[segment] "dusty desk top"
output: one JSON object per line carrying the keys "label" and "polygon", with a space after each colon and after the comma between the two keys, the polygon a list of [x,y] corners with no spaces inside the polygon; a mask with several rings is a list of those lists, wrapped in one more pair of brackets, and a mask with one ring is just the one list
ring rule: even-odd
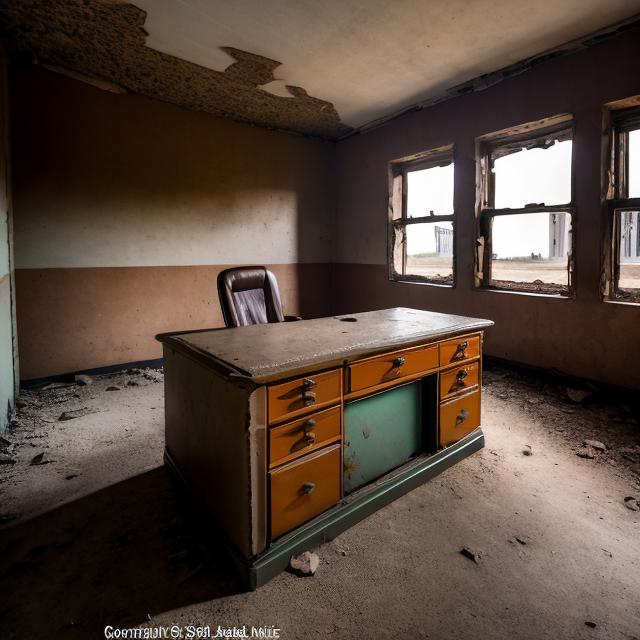
{"label": "dusty desk top", "polygon": [[158,339],[183,351],[188,351],[215,362],[226,364],[229,368],[260,383],[319,368],[329,368],[357,358],[411,345],[420,342],[484,329],[495,324],[489,320],[404,308],[393,308],[384,310],[292,322],[254,325],[236,328],[159,335]]}

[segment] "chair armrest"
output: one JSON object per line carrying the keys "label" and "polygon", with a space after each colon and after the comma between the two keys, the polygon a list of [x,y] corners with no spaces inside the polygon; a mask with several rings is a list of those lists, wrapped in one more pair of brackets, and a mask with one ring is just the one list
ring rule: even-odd
{"label": "chair armrest", "polygon": [[302,318],[298,316],[294,316],[286,315],[284,317],[284,321],[287,322],[298,321],[302,320]]}

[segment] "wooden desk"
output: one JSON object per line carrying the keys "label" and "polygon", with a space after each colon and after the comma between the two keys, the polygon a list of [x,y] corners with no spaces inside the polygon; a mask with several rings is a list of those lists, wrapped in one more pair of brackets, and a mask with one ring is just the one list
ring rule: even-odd
{"label": "wooden desk", "polygon": [[385,310],[296,322],[161,335],[165,364],[166,464],[211,518],[250,588],[258,587],[285,568],[292,553],[308,549],[328,539],[485,445],[480,427],[482,330],[494,324],[490,321],[403,308]]}

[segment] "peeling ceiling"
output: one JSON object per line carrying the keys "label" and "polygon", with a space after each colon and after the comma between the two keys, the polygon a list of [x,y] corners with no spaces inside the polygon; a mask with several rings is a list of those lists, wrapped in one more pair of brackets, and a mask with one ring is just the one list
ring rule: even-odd
{"label": "peeling ceiling", "polygon": [[555,48],[640,14],[640,0],[430,0],[328,0],[322,3],[315,0],[134,0],[133,4],[109,0],[1,0],[0,5],[0,30],[10,49],[27,58],[119,84],[126,89],[187,107],[270,127],[333,139],[414,105],[440,96],[455,86]]}

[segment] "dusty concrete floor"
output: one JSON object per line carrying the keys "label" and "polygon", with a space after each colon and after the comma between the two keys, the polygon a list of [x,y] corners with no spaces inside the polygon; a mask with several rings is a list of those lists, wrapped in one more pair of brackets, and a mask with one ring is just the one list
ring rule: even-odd
{"label": "dusty concrete floor", "polygon": [[[0,626],[3,638],[101,638],[104,626],[209,624],[213,626],[273,625],[282,629],[281,637],[489,639],[640,638],[640,513],[625,507],[624,496],[640,496],[640,406],[636,400],[591,396],[580,404],[569,401],[563,388],[504,367],[486,373],[483,420],[488,447],[319,548],[321,564],[315,578],[298,578],[285,572],[255,593],[242,593],[223,557],[205,544],[162,465],[162,388],[154,371],[97,379],[92,385],[55,388],[22,395],[23,406],[5,449],[15,462],[0,466],[0,591]],[[576,456],[585,437],[603,441],[609,448],[591,460]],[[57,420],[63,412],[84,408],[92,413],[67,421]],[[459,553],[465,545],[481,555],[478,565]],[[53,462],[32,466],[29,462],[41,452]]]}

